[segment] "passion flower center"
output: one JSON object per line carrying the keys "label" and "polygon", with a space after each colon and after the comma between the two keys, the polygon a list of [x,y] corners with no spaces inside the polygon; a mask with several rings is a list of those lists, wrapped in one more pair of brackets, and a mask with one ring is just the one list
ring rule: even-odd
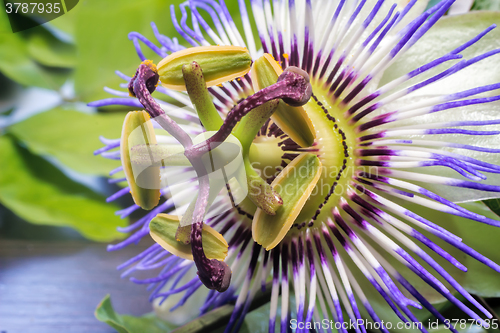
{"label": "passion flower center", "polygon": [[[155,88],[159,78],[156,66],[146,60],[139,67],[129,85],[130,94],[137,97],[150,116],[158,118],[158,123],[181,143],[185,150],[184,154],[196,172],[199,184],[198,194],[188,209],[189,213],[185,214],[183,220],[188,216],[191,227],[191,247],[194,261],[198,269],[198,275],[205,286],[220,292],[227,290],[231,277],[231,271],[226,263],[213,259],[208,259],[204,252],[202,242],[202,233],[203,221],[208,203],[210,199],[210,183],[207,171],[203,163],[203,156],[218,146],[228,138],[237,123],[254,110],[264,111],[265,119],[269,117],[269,110],[263,105],[271,105],[271,109],[275,107],[276,99],[283,99],[294,105],[304,105],[310,98],[312,89],[307,74],[303,74],[301,69],[291,67],[284,71],[278,78],[276,83],[257,92],[236,105],[227,116],[218,131],[203,142],[195,145],[186,132],[165,113],[151,95]],[[183,66],[187,85],[191,82],[195,86],[203,82],[201,68],[192,62],[191,67]],[[274,211],[272,202],[265,198],[280,199],[268,190],[264,196],[260,195],[254,196],[262,208],[269,208],[270,212]],[[254,133],[247,137],[244,132],[239,134],[244,147],[251,143]],[[249,123],[257,123],[256,133],[262,125],[258,118],[246,117]],[[269,187],[259,176],[253,175],[260,182],[262,190]],[[184,235],[183,230],[176,235]],[[250,165],[247,170],[254,171]],[[201,75],[196,79],[197,72]],[[219,187],[214,191],[219,193]]]}

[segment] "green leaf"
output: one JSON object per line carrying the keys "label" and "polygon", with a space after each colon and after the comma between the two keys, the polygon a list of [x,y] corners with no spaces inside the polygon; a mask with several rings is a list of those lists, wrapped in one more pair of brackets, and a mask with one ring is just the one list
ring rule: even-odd
{"label": "green leaf", "polygon": [[17,82],[26,86],[36,86],[49,89],[58,89],[66,80],[69,74],[67,70],[56,69],[52,69],[42,66],[33,60],[28,54],[28,47],[24,39],[20,38],[17,34],[12,34],[5,33],[0,35],[0,70],[4,75]]}
{"label": "green leaf", "polygon": [[264,333],[268,333],[269,320],[270,312],[270,303],[268,303],[250,312],[246,315],[240,332]]}
{"label": "green leaf", "polygon": [[[97,99],[111,97],[102,90],[104,86],[115,88],[124,81],[115,75],[116,69],[132,77],[141,61],[137,55],[132,42],[127,37],[130,32],[136,31],[142,34],[158,46],[159,44],[154,36],[150,23],[154,21],[161,33],[169,37],[177,36],[170,18],[170,4],[176,5],[185,1],[181,0],[170,1],[154,0],[137,1],[133,0],[124,0],[119,2],[99,1],[89,1],[79,5],[81,7],[76,18],[75,29],[75,40],[79,54],[79,62],[75,75],[75,90],[82,100],[89,102]],[[162,59],[141,43],[144,54],[156,64]],[[180,20],[180,12],[176,15]]]}
{"label": "green leaf", "polygon": [[[78,13],[83,6],[81,4],[76,6],[69,11],[65,14],[54,19],[44,24],[61,31],[66,34],[73,38],[75,34],[75,23]],[[68,3],[66,3],[66,7],[68,7]],[[82,1],[79,2],[82,3]]]}
{"label": "green leaf", "polygon": [[[248,313],[245,317],[241,326],[238,331],[240,333],[268,333],[269,318],[270,312],[270,303],[266,303],[266,304]],[[209,332],[211,333],[224,333],[226,327],[221,327],[215,330]],[[279,331],[279,318],[276,320],[278,321],[277,326]],[[280,309],[277,310],[280,312]],[[292,304],[289,305],[292,306]]]}
{"label": "green leaf", "polygon": [[50,68],[42,65],[33,59],[29,53],[29,48],[27,40],[23,37],[36,35],[45,30],[41,27],[30,29],[30,34],[16,33],[11,32],[8,19],[4,11],[0,11],[0,71],[6,76],[12,80],[26,86],[34,86],[51,89],[58,89],[67,79],[71,71],[64,69]]}
{"label": "green leaf", "polygon": [[472,10],[483,10],[500,11],[500,2],[497,0],[475,0]]}
{"label": "green leaf", "polygon": [[152,333],[160,333],[169,332],[173,330],[175,326],[159,319],[153,312],[140,317],[136,317],[127,315],[123,315],[116,313],[111,304],[110,296],[107,294],[95,310],[95,316],[98,320],[107,324],[114,328],[118,333],[141,333],[145,332]]}
{"label": "green leaf", "polygon": [[500,216],[500,199],[489,199],[491,200],[487,200],[483,201],[485,205],[493,211],[493,212],[499,216]]}
{"label": "green leaf", "polygon": [[[468,41],[493,24],[500,22],[500,12],[470,12],[462,15],[447,16],[438,21],[414,46],[386,70],[382,79],[380,85],[387,83],[453,50]],[[480,86],[497,83],[500,81],[500,56],[496,55],[483,60],[444,79],[419,90],[411,95],[438,95],[466,90]],[[500,29],[496,28],[479,41],[461,53],[465,60],[494,49],[500,47]],[[433,70],[429,71],[429,74],[443,70],[443,66],[450,65],[442,65]],[[449,64],[454,63],[450,60]],[[423,78],[419,77],[419,81]]]}
{"label": "green leaf", "polygon": [[48,66],[70,68],[74,67],[76,63],[76,50],[74,45],[62,42],[48,32],[42,30],[40,33],[32,34],[28,40],[28,51],[30,56],[39,63]]}
{"label": "green leaf", "polygon": [[426,10],[431,8],[433,7],[442,1],[443,0],[430,0],[427,6]]}
{"label": "green leaf", "polygon": [[10,127],[8,131],[25,144],[35,154],[54,156],[63,164],[79,172],[90,174],[107,175],[109,171],[119,166],[120,161],[106,159],[102,157],[93,155],[93,151],[104,146],[99,140],[100,135],[109,138],[119,138],[123,121],[125,114],[121,113],[103,114],[89,114],[57,108],[52,110],[36,115]]}
{"label": "green leaf", "polygon": [[5,11],[1,10],[3,11],[0,11],[0,34],[12,34],[12,31],[9,20]]}
{"label": "green leaf", "polygon": [[80,184],[73,181],[51,164],[42,158],[31,154],[27,150],[20,147],[8,136],[1,136],[0,141],[0,151],[2,155],[0,162],[0,202],[19,216],[31,223],[60,226],[69,226],[79,231],[84,236],[93,240],[107,242],[124,236],[116,230],[116,227],[125,225],[125,221],[114,215],[116,206],[106,203],[104,198]]}
{"label": "green leaf", "polygon": [[234,305],[227,304],[211,311],[207,314],[203,315],[180,327],[173,332],[176,333],[199,333],[206,330],[214,332],[218,332],[229,320],[234,309]]}

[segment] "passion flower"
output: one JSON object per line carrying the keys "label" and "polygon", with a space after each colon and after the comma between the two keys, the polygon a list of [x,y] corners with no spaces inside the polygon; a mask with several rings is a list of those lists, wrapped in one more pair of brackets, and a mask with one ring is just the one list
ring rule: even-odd
{"label": "passion flower", "polygon": [[[496,177],[500,167],[491,161],[500,150],[490,147],[500,121],[497,116],[483,115],[477,120],[463,115],[477,114],[478,106],[498,105],[500,82],[428,97],[411,98],[419,91],[499,53],[499,49],[465,58],[466,51],[496,26],[491,26],[466,43],[387,83],[379,84],[383,72],[404,55],[438,21],[454,1],[445,0],[424,12],[419,1],[350,0],[328,1],[251,1],[261,48],[256,45],[245,1],[240,1],[245,41],[221,1],[190,1],[180,6],[184,16],[191,10],[193,26],[189,27],[184,18],[178,24],[172,7],[175,28],[192,47],[188,48],[159,33],[152,23],[160,48],[138,33],[130,34],[142,63],[133,77],[119,73],[130,92],[108,91],[118,97],[92,102],[90,106],[125,105],[145,111],[127,116],[123,133],[130,133],[134,125],[126,121],[142,115],[135,123],[147,129],[145,140],[103,140],[105,147],[96,152],[106,157],[122,159],[123,166],[110,174],[124,170],[127,176],[112,182],[128,182],[129,186],[110,197],[110,201],[131,192],[137,204],[118,212],[124,218],[140,208],[151,209],[144,217],[121,231],[134,233],[124,242],[108,246],[111,252],[136,242],[150,233],[158,243],[121,265],[125,277],[137,270],[162,269],[156,277],[132,281],[152,288],[151,299],[163,303],[180,294],[172,311],[209,288],[201,313],[235,300],[235,308],[225,332],[238,331],[258,289],[272,283],[269,330],[275,332],[279,303],[282,333],[290,328],[290,280],[294,288],[296,321],[303,324],[329,317],[340,331],[346,332],[345,321],[357,322],[356,332],[367,331],[361,319],[369,317],[386,333],[392,320],[419,323],[411,308],[426,309],[441,321],[445,319],[426,298],[434,291],[487,327],[479,315],[453,295],[456,291],[486,317],[492,316],[449,272],[467,269],[449,250],[458,250],[500,273],[500,266],[468,246],[441,221],[421,214],[423,208],[433,210],[436,216],[449,214],[498,228],[500,221],[465,208],[457,203],[500,196]],[[232,141],[242,161],[218,182],[211,181],[209,171],[224,170],[234,158],[222,158],[216,168],[211,157],[219,146]],[[160,185],[142,189],[131,169],[147,160],[151,164],[147,174],[161,175]],[[173,98],[187,107],[182,109],[150,95],[155,91]],[[248,190],[238,203],[233,199],[234,180]],[[159,55],[149,62],[142,53],[140,41]],[[213,19],[215,31],[198,11],[205,10]],[[208,131],[208,135],[195,144],[192,138]],[[148,112],[152,126],[144,126],[144,112]],[[170,135],[156,135],[154,128],[164,128]],[[177,178],[187,178],[180,186],[168,181]],[[157,192],[166,197],[156,207]],[[393,310],[392,317],[381,311],[385,306]],[[121,154],[110,152],[121,145]],[[216,197],[224,189],[229,196]]]}

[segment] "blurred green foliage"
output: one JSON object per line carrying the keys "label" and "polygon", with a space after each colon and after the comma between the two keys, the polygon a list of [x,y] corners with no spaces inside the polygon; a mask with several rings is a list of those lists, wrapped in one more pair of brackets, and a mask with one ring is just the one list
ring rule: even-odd
{"label": "blurred green foliage", "polygon": [[91,190],[65,176],[61,171],[39,156],[32,154],[20,146],[8,135],[0,137],[0,150],[2,154],[0,161],[0,201],[8,208],[15,212],[21,217],[33,223],[38,223],[63,226],[71,226],[88,238],[100,241],[105,241],[119,237],[116,227],[125,225],[118,217],[114,216],[114,207],[107,204],[102,196],[95,193]]}
{"label": "blurred green foliage", "polygon": [[95,312],[95,315],[97,319],[106,323],[115,329],[118,333],[141,333],[143,332],[154,333],[170,332],[176,327],[163,321],[157,317],[152,313],[139,317],[117,314],[113,308],[109,295],[107,295],[98,306]]}
{"label": "blurred green foliage", "polygon": [[106,176],[111,170],[121,165],[119,161],[95,157],[91,152],[103,147],[98,137],[116,138],[120,136],[121,128],[120,124],[123,120],[123,113],[101,114],[87,114],[76,111],[56,108],[36,115],[9,127],[8,132],[25,145],[33,154],[52,156],[68,167],[81,173]]}
{"label": "blurred green foliage", "polygon": [[[135,51],[133,44],[127,37],[130,32],[134,31],[139,32],[149,39],[154,41],[154,35],[150,24],[153,20],[157,24],[159,31],[168,36],[175,35],[169,16],[170,11],[169,6],[170,2],[176,5],[184,1],[179,0],[171,1],[146,0],[142,1],[128,0],[122,0],[118,3],[114,1],[85,1],[77,6],[76,11],[74,36],[78,51],[78,65],[75,70],[75,89],[77,96],[83,101],[88,102],[110,96],[101,89],[106,86],[115,88],[124,81],[113,73],[118,70],[132,77],[140,61]],[[152,59],[155,63],[159,62],[159,57],[143,46],[145,56]]]}
{"label": "blurred green foliage", "polygon": [[[43,25],[18,33],[12,33],[5,12],[0,10],[0,76],[6,77],[4,91],[17,92],[17,96],[3,96],[9,103],[0,103],[0,118],[4,118],[9,126],[0,130],[9,136],[1,136],[0,204],[32,223],[73,227],[90,240],[109,241],[125,236],[116,231],[116,227],[124,226],[126,222],[113,214],[120,207],[105,202],[105,198],[66,175],[67,171],[94,176],[103,176],[118,166],[119,162],[93,156],[93,151],[103,146],[98,137],[119,138],[124,113],[128,108],[116,108],[109,112],[93,113],[92,109],[85,107],[83,103],[110,96],[102,90],[105,85],[116,89],[123,81],[114,74],[117,69],[131,76],[140,61],[128,36],[129,31],[139,31],[149,38],[153,37],[150,22],[155,21],[159,29],[164,33],[172,35],[174,31],[169,18],[165,19],[165,13],[169,12],[169,4],[164,1],[151,0],[143,1],[82,1],[70,12]],[[38,109],[36,101],[30,107],[37,109],[27,114],[40,113],[30,117],[14,117],[23,104],[24,93],[34,88],[42,88],[38,94],[54,92],[61,97],[56,108]],[[146,53],[147,57],[153,57],[152,53]],[[170,3],[177,4],[182,1],[178,0]],[[61,165],[65,173],[58,170]],[[9,123],[9,117],[15,121]]]}
{"label": "blurred green foliage", "polygon": [[475,0],[473,5],[472,10],[483,10],[500,11],[500,1],[496,0]]}
{"label": "blurred green foliage", "polygon": [[[126,223],[114,215],[113,211],[119,209],[116,205],[106,204],[104,198],[98,195],[91,199],[82,194],[79,205],[66,205],[64,214],[57,212],[68,189],[63,186],[84,186],[61,173],[63,180],[50,184],[53,197],[49,202],[41,196],[48,195],[41,187],[44,180],[57,172],[59,166],[78,173],[93,176],[105,176],[111,170],[119,166],[119,162],[93,156],[93,151],[103,146],[99,141],[99,135],[110,139],[119,137],[124,114],[129,108],[112,107],[98,112],[84,105],[91,101],[111,97],[102,87],[117,89],[123,81],[115,73],[116,69],[131,77],[140,62],[132,42],[127,37],[130,32],[135,31],[154,41],[151,22],[155,22],[160,32],[170,37],[179,37],[171,23],[170,6],[175,5],[177,18],[181,16],[178,5],[185,0],[164,1],[156,0],[137,1],[133,0],[110,1],[84,0],[69,12],[45,24],[17,33],[12,33],[5,11],[0,11],[0,78],[6,83],[0,96],[0,120],[5,119],[7,126],[0,125],[0,133],[9,134],[8,139],[4,138],[4,146],[12,145],[7,166],[13,165],[15,155],[23,153],[22,163],[30,163],[29,159],[39,158],[38,162],[56,163],[51,169],[34,174],[36,168],[24,167],[17,172],[18,177],[6,179],[0,186],[0,204],[32,223],[52,225],[71,226],[92,240],[107,241],[123,237],[113,229]],[[43,107],[43,100],[32,102],[28,109],[23,105],[26,93],[38,88],[38,94],[51,93],[60,99],[56,106]],[[25,179],[32,179],[30,191],[34,195],[28,206],[17,204],[25,198],[21,193],[12,192]],[[91,219],[80,219],[81,209],[87,209],[98,200],[104,207],[97,208]],[[161,59],[146,47],[142,47],[146,56],[156,62]],[[228,2],[229,11],[236,12],[238,7],[236,2]],[[15,117],[21,108],[31,117]],[[27,16],[21,20],[33,20]],[[3,158],[7,152],[1,151]],[[36,213],[42,211],[47,214]]]}
{"label": "blurred green foliage", "polygon": [[485,200],[484,203],[494,212],[498,215],[500,216],[500,199],[491,199],[489,200]]}

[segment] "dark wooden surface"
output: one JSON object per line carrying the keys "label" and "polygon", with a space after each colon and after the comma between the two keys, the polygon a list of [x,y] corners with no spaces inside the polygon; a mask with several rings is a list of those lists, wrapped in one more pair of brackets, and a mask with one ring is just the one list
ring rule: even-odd
{"label": "dark wooden surface", "polygon": [[137,315],[152,311],[151,306],[147,299],[148,293],[143,286],[135,285],[126,279],[121,279],[115,267],[149,245],[141,244],[129,247],[124,250],[110,253],[106,251],[106,245],[88,242],[80,239],[72,240],[60,240],[0,239],[0,333],[10,333],[103,332],[114,332],[114,330],[94,317],[94,310],[102,298],[109,293],[116,312]]}

